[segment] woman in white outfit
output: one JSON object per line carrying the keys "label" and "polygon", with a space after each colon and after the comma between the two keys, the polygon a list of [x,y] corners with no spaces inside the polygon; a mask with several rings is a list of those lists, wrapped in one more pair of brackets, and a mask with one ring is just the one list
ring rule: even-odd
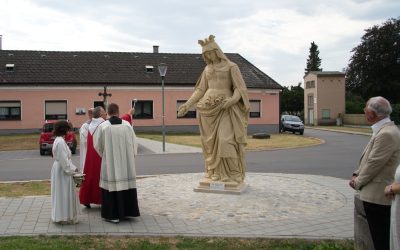
{"label": "woman in white outfit", "polygon": [[394,181],[392,184],[385,187],[385,195],[390,197],[393,199],[392,202],[391,208],[390,241],[390,249],[393,250],[400,250],[400,241],[399,243],[400,237],[400,165],[396,169]]}
{"label": "woman in white outfit", "polygon": [[71,162],[71,152],[64,139],[64,137],[71,128],[70,127],[67,121],[62,120],[55,123],[54,131],[55,139],[52,150],[54,161],[51,172],[51,196],[52,204],[51,218],[53,222],[64,224],[75,224],[78,222],[77,215],[78,202],[75,190],[75,184],[73,178],[73,174],[77,172],[78,168]]}

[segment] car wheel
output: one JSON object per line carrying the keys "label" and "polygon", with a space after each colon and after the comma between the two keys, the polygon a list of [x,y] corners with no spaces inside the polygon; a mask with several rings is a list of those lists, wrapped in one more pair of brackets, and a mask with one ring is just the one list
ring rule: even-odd
{"label": "car wheel", "polygon": [[300,135],[303,135],[304,131],[300,131]]}
{"label": "car wheel", "polygon": [[40,150],[40,155],[45,155],[45,150],[41,149]]}

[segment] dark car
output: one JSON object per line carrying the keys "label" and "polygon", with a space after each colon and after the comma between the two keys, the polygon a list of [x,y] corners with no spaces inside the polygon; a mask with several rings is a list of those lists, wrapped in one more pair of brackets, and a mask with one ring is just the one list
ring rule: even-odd
{"label": "dark car", "polygon": [[[46,121],[44,125],[43,126],[42,131],[40,135],[39,145],[40,149],[40,155],[45,155],[46,151],[50,153],[51,155],[52,148],[54,141],[55,137],[53,133],[54,127],[55,122],[58,122],[56,121]],[[69,122],[71,129],[67,134],[65,137],[65,140],[70,149],[72,154],[76,154],[77,142],[76,137],[73,128],[72,124]]]}
{"label": "dark car", "polygon": [[281,132],[289,131],[290,132],[294,133],[298,132],[301,135],[303,135],[304,131],[304,125],[302,121],[298,116],[290,115],[282,115],[281,118]]}

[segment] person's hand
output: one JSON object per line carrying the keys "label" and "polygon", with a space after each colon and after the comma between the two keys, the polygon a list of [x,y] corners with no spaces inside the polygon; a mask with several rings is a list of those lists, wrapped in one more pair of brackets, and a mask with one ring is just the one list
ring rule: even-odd
{"label": "person's hand", "polygon": [[349,183],[349,186],[354,189],[356,189],[355,186],[355,178],[357,177],[355,177],[351,179]]}
{"label": "person's hand", "polygon": [[392,189],[392,185],[387,185],[384,190],[384,192],[385,196],[391,199],[394,199],[395,194],[394,193]]}
{"label": "person's hand", "polygon": [[178,109],[178,117],[182,117],[183,116],[188,112],[188,108],[186,104],[182,104]]}
{"label": "person's hand", "polygon": [[135,108],[133,107],[129,109],[128,114],[133,115],[134,115],[135,111]]}

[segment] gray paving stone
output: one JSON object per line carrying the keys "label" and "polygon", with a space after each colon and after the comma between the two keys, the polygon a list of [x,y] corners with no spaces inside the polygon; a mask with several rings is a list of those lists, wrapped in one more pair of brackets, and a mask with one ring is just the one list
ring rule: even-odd
{"label": "gray paving stone", "polygon": [[100,206],[89,209],[82,207],[78,216],[79,224],[62,226],[51,222],[50,218],[51,210],[51,201],[49,196],[14,198],[0,198],[0,235],[35,234],[45,233],[52,234],[66,234],[93,233],[123,235],[196,235],[259,237],[284,237],[293,236],[312,237],[353,238],[353,191],[348,188],[347,181],[331,177],[284,174],[248,173],[246,179],[250,185],[247,191],[239,196],[203,193],[193,192],[193,187],[197,185],[202,174],[163,175],[138,179],[137,186],[144,191],[139,193],[139,204],[143,216],[115,225],[104,221],[100,215]]}

